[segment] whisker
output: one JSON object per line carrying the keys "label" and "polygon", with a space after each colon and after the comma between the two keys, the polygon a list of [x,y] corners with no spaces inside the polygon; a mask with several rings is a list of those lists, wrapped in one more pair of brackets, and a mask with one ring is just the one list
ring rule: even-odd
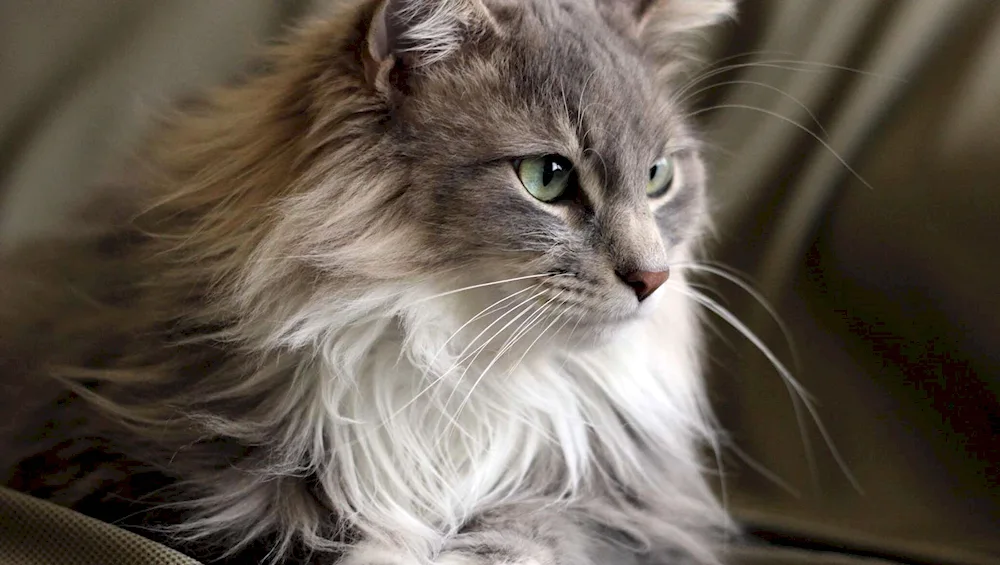
{"label": "whisker", "polygon": [[542,305],[529,326],[523,331],[512,337],[500,350],[494,357],[492,361],[485,367],[470,389],[456,413],[456,417],[460,414],[471,398],[475,390],[489,371],[499,360],[508,351],[525,335],[534,327],[537,325],[537,321],[543,318],[546,311],[550,308],[552,303],[558,299],[561,293],[549,299],[546,303]]}
{"label": "whisker", "polygon": [[726,473],[723,462],[721,442],[717,436],[713,434],[707,434],[709,445],[714,457],[715,465],[717,470],[719,481],[719,485],[721,493],[720,502],[723,509],[728,512],[730,508],[729,500],[729,492],[725,481]]}
{"label": "whisker", "polygon": [[791,119],[778,113],[764,109],[742,104],[721,104],[694,111],[688,114],[690,118],[711,111],[721,109],[743,109],[758,112],[775,118],[790,124],[811,136],[834,156],[841,165],[870,190],[874,191],[874,187],[870,184],[826,141],[806,127]]}
{"label": "whisker", "polygon": [[602,166],[603,171],[608,171],[607,163],[603,157],[595,148],[591,147],[586,147],[583,152],[584,155],[591,153],[597,157],[600,161]]}
{"label": "whisker", "polygon": [[[568,310],[567,308],[563,308],[559,315],[555,317],[551,323],[542,330],[528,346],[520,357],[512,366],[508,371],[508,377],[520,365],[534,346],[548,331],[554,325],[566,314]],[[568,317],[566,322],[562,323],[564,327],[569,320]]]}
{"label": "whisker", "polygon": [[421,376],[421,380],[425,379],[428,372],[438,358],[446,349],[453,339],[464,329],[476,321],[502,308],[501,304],[526,292],[529,292],[541,286],[541,282],[521,290],[512,293],[496,301],[482,310],[460,326],[449,336],[427,364]]}
{"label": "whisker", "polygon": [[[421,380],[426,379],[430,368],[447,346],[462,330],[475,321],[488,314],[487,311],[493,308],[499,304],[525,292],[530,291],[538,287],[540,285],[535,285],[514,293],[494,303],[485,309],[458,328],[445,342],[428,364],[428,366],[422,373]],[[446,372],[435,379],[418,393],[403,406],[392,414],[387,420],[390,420],[406,410],[432,388],[441,382],[448,372]],[[512,308],[504,313],[504,315],[509,314]]]}
{"label": "whisker", "polygon": [[738,456],[746,465],[783,490],[795,498],[802,498],[801,492],[793,487],[786,481],[741,449],[735,443],[730,441],[725,446]]}
{"label": "whisker", "polygon": [[[784,385],[790,397],[806,461],[809,468],[811,477],[815,480],[818,476],[811,444],[806,434],[805,420],[800,407],[800,399],[811,411],[811,397],[803,392],[805,388],[797,387],[798,383],[793,379],[789,380],[782,375]],[[733,327],[737,327],[732,320],[739,320],[729,310],[705,296],[692,291],[689,296],[704,307],[719,316]],[[762,344],[755,334],[750,333],[754,336],[750,341],[756,340]],[[708,303],[714,303],[715,309],[710,307]],[[744,337],[750,338],[744,333]]]}
{"label": "whisker", "polygon": [[795,68],[795,66],[813,67],[824,70],[849,72],[854,74],[878,79],[904,83],[908,81],[905,78],[893,75],[860,69],[843,65],[823,62],[797,59],[769,59],[760,62],[764,64],[791,66],[785,70],[806,70]]}
{"label": "whisker", "polygon": [[[462,365],[462,362],[474,354],[478,356],[481,351],[487,347],[492,338],[480,346],[470,354],[466,355],[481,337],[491,328],[520,307],[530,303],[537,297],[542,295],[544,291],[532,296],[515,305],[511,306],[474,338],[464,350],[458,354],[459,360],[452,364],[450,368],[439,375],[422,389],[403,406],[395,411],[376,425],[367,430],[368,433],[373,433],[386,426],[391,421],[400,415],[441,382],[453,371]],[[515,293],[519,294],[541,285],[537,285]],[[448,416],[443,408],[441,412],[442,417]],[[359,442],[360,437],[350,442],[353,444]],[[465,431],[461,427],[456,425],[457,430]],[[425,373],[423,378],[427,378]]]}
{"label": "whisker", "polygon": [[584,83],[578,102],[578,106],[577,107],[581,109],[579,112],[578,121],[575,131],[577,132],[581,131],[584,118],[584,112],[581,110],[584,108],[584,101],[590,82],[597,73],[596,69],[590,73],[590,74]]}
{"label": "whisker", "polygon": [[752,57],[763,56],[772,56],[791,57],[795,54],[790,51],[768,50],[757,50],[753,51],[749,51],[736,54],[714,60],[707,68],[711,69],[719,67],[721,63],[724,63],[740,59],[744,59]]}
{"label": "whisker", "polygon": [[792,333],[776,310],[765,297],[748,282],[737,273],[720,264],[712,264],[697,262],[683,262],[670,265],[676,267],[717,275],[735,285],[745,292],[762,307],[776,324],[788,346],[792,359],[792,364],[796,371],[801,371],[801,364]]}
{"label": "whisker", "polygon": [[530,330],[529,324],[531,324],[543,315],[545,310],[544,307],[546,306],[556,299],[563,293],[561,291],[558,295],[547,300],[542,304],[540,309],[530,316],[519,325],[505,341],[500,348],[501,351],[505,351],[518,339],[519,339],[522,333]]}
{"label": "whisker", "polygon": [[829,134],[816,115],[806,104],[796,97],[779,88],[761,82],[748,80],[731,80],[712,84],[708,86],[700,88],[686,95],[676,103],[683,105],[692,98],[716,88],[738,85],[754,86],[766,89],[777,93],[786,99],[790,100],[805,112],[822,133],[824,137],[829,138]]}
{"label": "whisker", "polygon": [[[464,349],[458,354],[457,359],[450,368],[437,377],[435,382],[439,382],[452,372],[465,365],[465,369],[458,378],[457,382],[461,382],[471,365],[492,341],[507,328],[518,320],[532,309],[534,299],[544,294],[544,289],[510,308],[502,315],[488,325],[474,337]],[[470,353],[469,351],[493,327],[504,320],[508,315],[523,307],[526,306],[523,310],[499,329],[494,332],[492,336]],[[447,406],[457,390],[456,386],[452,391],[443,407]]]}
{"label": "whisker", "polygon": [[[728,323],[754,345],[756,349],[764,355],[783,379],[787,386],[796,392],[807,410],[839,468],[854,488],[860,493],[864,492],[857,480],[846,464],[812,403],[812,397],[784,365],[764,343],[744,324],[730,312],[715,301],[692,291],[667,283],[667,287],[694,300],[705,308],[712,312]],[[798,406],[797,398],[792,394],[793,407]],[[808,442],[804,443],[808,458],[811,452],[808,447]]]}
{"label": "whisker", "polygon": [[570,276],[566,274],[552,273],[543,273],[540,274],[516,277],[507,279],[473,285],[440,293],[419,299],[412,304],[416,305],[428,301],[472,290],[513,282],[547,277]]}
{"label": "whisker", "polygon": [[555,296],[551,298],[542,305],[537,312],[530,317],[525,323],[522,323],[512,336],[508,338],[490,364],[484,369],[483,374],[489,370],[499,359],[500,357],[508,351],[525,335],[533,329],[538,321],[543,318],[550,305],[557,300],[564,292],[560,292]]}
{"label": "whisker", "polygon": [[[478,348],[474,355],[470,359],[467,357],[459,360],[452,368],[444,373],[447,374],[464,363],[465,368],[457,380],[458,384],[462,382],[470,369],[474,365],[476,360],[485,348],[497,337],[520,319],[526,314],[533,311],[533,304],[529,304],[535,298],[542,295],[545,291],[543,290],[524,301],[515,308],[527,304],[527,307],[523,309],[520,313],[505,324],[501,328],[494,332],[492,336]],[[452,391],[443,406],[442,413],[447,412],[447,409],[458,390],[458,385],[452,389]],[[474,341],[479,339],[489,328],[498,322],[494,322],[480,333]]]}
{"label": "whisker", "polygon": [[826,71],[842,71],[884,80],[906,82],[905,78],[853,68],[841,65],[812,61],[789,59],[766,59],[759,61],[754,61],[727,65],[709,70],[690,80],[674,94],[675,97],[680,96],[689,89],[713,77],[732,71],[748,68],[762,68],[801,72],[820,73]]}
{"label": "whisker", "polygon": [[[485,342],[474,352],[476,357],[490,343],[510,326],[518,320],[528,312],[532,311],[532,304],[529,304],[534,301],[534,299],[544,295],[546,291],[545,289],[533,295],[520,303],[509,311],[508,313],[527,304],[527,307],[519,314],[498,330],[497,330],[491,338]],[[459,364],[465,363],[471,356],[473,360],[476,358],[471,355],[472,354],[461,357],[471,346],[473,344],[493,326],[500,322],[503,318],[496,320],[488,326],[474,338],[470,344],[460,355]],[[461,380],[462,376],[458,379]]]}
{"label": "whisker", "polygon": [[[575,323],[567,338],[567,343],[573,342],[569,348],[574,349],[579,346],[583,339],[583,335],[574,342],[571,341],[583,320],[582,316],[578,315]],[[560,371],[565,370],[565,368],[570,359],[570,355],[565,355],[562,363],[560,366]]]}

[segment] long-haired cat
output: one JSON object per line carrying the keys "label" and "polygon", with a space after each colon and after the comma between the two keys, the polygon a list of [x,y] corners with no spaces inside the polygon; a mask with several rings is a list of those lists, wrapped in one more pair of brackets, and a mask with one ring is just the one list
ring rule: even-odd
{"label": "long-haired cat", "polygon": [[114,216],[113,226],[91,239],[41,245],[7,261],[0,282],[0,356],[10,423],[3,438],[8,485],[131,527],[207,559],[383,565],[598,565],[649,556],[668,563],[715,563],[714,546],[730,525],[702,475],[701,448],[713,439],[699,368],[699,332],[680,264],[689,260],[705,222],[705,175],[697,138],[676,95],[693,61],[691,45],[700,30],[732,14],[731,0],[357,0],[339,3],[331,17],[306,25],[270,54],[261,72],[178,113],[157,132],[143,154],[135,186],[107,194],[95,208]]}

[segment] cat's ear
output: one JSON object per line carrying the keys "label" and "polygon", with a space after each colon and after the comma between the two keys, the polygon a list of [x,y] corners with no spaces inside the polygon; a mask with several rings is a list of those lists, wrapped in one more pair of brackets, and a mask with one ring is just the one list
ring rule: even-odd
{"label": "cat's ear", "polygon": [[662,34],[673,33],[687,33],[711,26],[734,16],[736,0],[597,0],[599,7],[608,19],[612,20],[618,27],[625,28],[636,34],[644,34],[651,31]]}
{"label": "cat's ear", "polygon": [[689,42],[691,37],[700,35],[706,29],[726,21],[730,21],[736,16],[736,0],[635,0],[647,5],[643,18],[641,32],[643,41],[647,43]]}
{"label": "cat's ear", "polygon": [[457,50],[471,33],[483,28],[487,23],[488,15],[480,0],[382,0],[377,8],[369,26],[363,58],[366,81],[374,88],[381,90],[388,88],[390,71],[399,66],[411,69],[433,64],[446,58]]}
{"label": "cat's ear", "polygon": [[667,69],[672,72],[697,55],[697,49],[692,46],[701,37],[706,29],[733,18],[736,13],[736,0],[597,0],[599,6],[608,21],[623,32],[636,38],[651,55],[662,60]]}

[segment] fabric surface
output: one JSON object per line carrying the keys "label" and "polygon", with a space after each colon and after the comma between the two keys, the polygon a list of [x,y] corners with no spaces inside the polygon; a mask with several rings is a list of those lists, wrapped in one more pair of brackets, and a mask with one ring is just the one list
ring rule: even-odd
{"label": "fabric surface", "polygon": [[[731,509],[748,524],[796,538],[864,548],[922,563],[1000,563],[1000,292],[1000,267],[995,260],[1000,224],[1000,3],[992,0],[804,0],[788,1],[744,2],[744,25],[732,28],[721,57],[762,50],[752,59],[732,59],[729,64],[763,62],[715,77],[716,82],[742,81],[707,92],[706,104],[721,107],[710,119],[716,151],[717,242],[712,257],[745,273],[784,322],[799,359],[797,367],[776,322],[744,292],[716,279],[724,301],[790,368],[815,401],[816,411],[844,463],[840,465],[805,409],[796,414],[788,389],[771,365],[748,341],[728,330],[713,350],[717,408],[737,447],[775,480],[733,455],[726,483]],[[843,467],[857,479],[853,486]]]}
{"label": "fabric surface", "polygon": [[[32,498],[0,486],[0,565],[200,565],[196,561],[142,537],[45,501]],[[730,554],[731,564],[740,565],[888,565],[888,562],[868,560],[839,555],[759,547],[735,547]]]}
{"label": "fabric surface", "polygon": [[[140,536],[108,524],[103,523],[62,507],[0,487],[0,565],[200,565],[196,561]],[[766,547],[737,547],[729,553],[730,562],[736,565],[891,565],[887,562],[864,559],[830,553],[818,553]]]}
{"label": "fabric surface", "polygon": [[[990,0],[744,0],[740,22],[721,30],[716,56],[731,68],[687,90],[713,111],[702,113],[713,145],[717,235],[712,257],[746,274],[783,321],[795,347],[787,347],[779,327],[748,293],[717,277],[704,278],[725,304],[786,363],[812,397],[827,439],[801,407],[798,416],[782,378],[750,342],[716,320],[721,336],[712,348],[713,388],[721,421],[731,433],[721,484],[732,512],[771,542],[810,548],[800,562],[818,562],[818,551],[848,551],[934,565],[1000,563],[1000,283],[995,250],[1000,234],[1000,3]],[[0,244],[9,248],[45,234],[73,234],[67,212],[87,196],[86,188],[113,173],[158,107],[190,89],[219,82],[238,70],[252,49],[319,2],[302,1],[7,0],[0,5]],[[783,563],[772,552],[755,563]]]}
{"label": "fabric surface", "polygon": [[140,536],[98,521],[45,501],[39,500],[5,488],[0,488],[0,565],[198,565],[195,561],[179,553],[150,541]]}

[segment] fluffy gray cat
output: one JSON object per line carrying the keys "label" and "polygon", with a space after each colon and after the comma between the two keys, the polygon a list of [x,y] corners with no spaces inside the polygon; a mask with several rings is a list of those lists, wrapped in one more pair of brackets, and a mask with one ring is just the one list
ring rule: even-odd
{"label": "fluffy gray cat", "polygon": [[12,423],[3,437],[8,485],[129,526],[205,559],[358,565],[600,565],[653,557],[661,563],[715,563],[715,547],[731,526],[703,477],[702,447],[715,440],[699,367],[700,332],[683,272],[705,224],[705,170],[679,93],[693,64],[692,39],[734,9],[726,0],[358,0],[340,3],[332,17],[305,26],[270,54],[262,71],[177,113],[150,140],[134,187],[111,193],[96,209],[116,212],[114,225],[92,239],[47,243],[8,260],[0,280],[0,361]]}

